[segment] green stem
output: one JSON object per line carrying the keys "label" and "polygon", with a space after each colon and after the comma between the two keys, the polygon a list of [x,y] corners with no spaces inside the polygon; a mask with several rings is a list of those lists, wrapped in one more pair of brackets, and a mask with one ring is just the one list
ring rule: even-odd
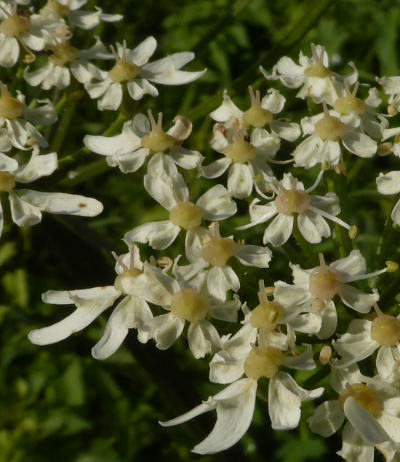
{"label": "green stem", "polygon": [[66,105],[66,108],[63,109],[62,117],[59,125],[50,146],[50,150],[53,152],[59,152],[62,146],[67,133],[74,114],[77,106],[77,102],[73,101],[66,101],[65,103],[63,102],[62,106]]}

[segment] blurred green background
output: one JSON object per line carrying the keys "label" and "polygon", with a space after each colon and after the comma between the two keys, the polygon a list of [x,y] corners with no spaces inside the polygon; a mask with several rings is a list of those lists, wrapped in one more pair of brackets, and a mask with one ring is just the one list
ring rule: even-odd
{"label": "blurred green background", "polygon": [[[167,461],[190,461],[200,459],[189,450],[210,431],[216,415],[207,415],[185,425],[169,429],[161,428],[157,422],[171,418],[189,409],[220,388],[209,384],[207,362],[192,360],[183,339],[167,352],[160,352],[150,343],[144,346],[138,343],[133,331],[119,352],[102,363],[91,358],[90,349],[102,334],[107,317],[100,318],[88,329],[59,344],[46,347],[32,346],[26,338],[29,330],[56,322],[70,312],[70,307],[45,306],[40,300],[41,293],[49,289],[75,289],[110,284],[114,278],[113,261],[109,251],[126,251],[120,237],[133,226],[164,217],[164,211],[145,194],[141,181],[143,170],[134,175],[124,175],[115,169],[109,169],[93,154],[85,154],[54,177],[37,182],[35,189],[82,193],[96,197],[105,204],[105,212],[95,220],[46,216],[41,224],[32,228],[20,229],[15,226],[8,227],[0,242],[0,315],[2,345],[0,359],[0,462],[121,462],[150,460]],[[106,13],[121,13],[125,17],[121,23],[103,24],[92,32],[78,34],[79,44],[91,45],[93,34],[99,34],[105,43],[125,40],[131,49],[149,35],[155,35],[159,44],[155,59],[177,51],[194,50],[197,58],[187,69],[197,70],[207,67],[209,72],[200,80],[188,86],[160,87],[160,98],[141,100],[131,111],[163,110],[167,122],[178,113],[190,115],[196,125],[189,144],[207,155],[211,126],[207,113],[219,105],[222,88],[228,88],[243,109],[248,104],[247,85],[255,83],[264,91],[269,87],[257,69],[259,64],[270,70],[280,56],[287,54],[296,60],[300,49],[309,55],[311,42],[324,44],[333,60],[333,70],[343,71],[351,59],[359,69],[361,80],[372,84],[375,76],[399,74],[399,26],[400,2],[391,0],[306,0],[196,0],[120,1],[102,0],[97,3]],[[303,407],[303,416],[299,431],[271,432],[266,404],[259,400],[252,426],[242,442],[221,454],[201,458],[205,461],[298,462],[316,460],[338,460],[334,452],[340,449],[340,438],[335,436],[326,441],[309,433],[305,420],[312,411],[312,404]],[[391,200],[378,201],[374,182],[378,171],[396,167],[392,158],[387,158],[368,164],[352,162],[352,197],[345,199],[343,220],[358,224],[362,232],[356,245],[366,252],[371,267],[375,268],[374,256],[385,217],[390,209]],[[60,117],[70,117],[66,139],[58,151],[66,157],[80,148],[83,135],[100,133],[115,120],[115,113],[99,113],[88,97],[67,105]],[[285,277],[286,260],[274,266],[274,273],[255,271],[254,280],[263,277],[271,284],[275,278]],[[294,118],[305,113],[304,105],[293,99],[288,108]],[[371,202],[369,209],[353,215],[367,197]],[[85,172],[76,180],[70,178],[71,171]],[[323,250],[333,252],[333,244],[328,242]],[[249,302],[255,300],[256,286]],[[49,92],[49,98],[60,96]],[[201,182],[195,194],[203,189]],[[96,3],[89,1],[88,10]],[[242,215],[248,208],[241,206]],[[252,236],[261,237],[259,230]]]}

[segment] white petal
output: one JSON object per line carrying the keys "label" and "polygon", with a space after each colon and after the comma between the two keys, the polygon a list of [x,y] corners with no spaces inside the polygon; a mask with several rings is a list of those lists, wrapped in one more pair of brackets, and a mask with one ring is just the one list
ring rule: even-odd
{"label": "white petal", "polygon": [[400,225],[400,199],[395,205],[392,211],[391,216],[392,219],[395,224]]}
{"label": "white petal", "polygon": [[371,338],[371,321],[365,320],[357,319],[350,322],[347,332],[340,337],[333,345],[335,349],[342,358],[334,363],[335,365],[346,366],[356,363],[370,356],[379,346],[379,344]]}
{"label": "white petal", "polygon": [[380,424],[384,430],[388,435],[394,442],[399,443],[400,441],[400,420],[398,417],[389,414],[383,411],[378,418],[379,425]]}
{"label": "white petal", "polygon": [[211,188],[197,200],[196,205],[200,207],[204,210],[204,219],[212,221],[216,221],[223,220],[232,216],[237,212],[237,208],[236,203],[232,200],[231,196],[225,187],[219,184],[217,184]]}
{"label": "white petal", "polygon": [[223,97],[223,101],[221,105],[216,109],[209,114],[212,119],[218,122],[224,122],[228,121],[232,117],[241,120],[243,113],[233,102],[229,96],[227,90],[224,90]]}
{"label": "white petal", "polygon": [[129,56],[133,64],[138,66],[142,66],[147,63],[150,58],[155,52],[157,46],[157,42],[155,38],[150,36],[144,40],[136,47],[132,50]]}
{"label": "white petal", "polygon": [[98,109],[102,111],[105,110],[116,110],[120,107],[122,100],[123,96],[122,85],[115,82],[109,85],[104,94],[101,100],[98,101]]}
{"label": "white petal", "polygon": [[128,92],[132,99],[136,101],[140,100],[143,96],[147,94],[152,96],[157,97],[159,93],[156,87],[151,84],[145,79],[136,79],[127,83]]}
{"label": "white petal", "polygon": [[272,88],[268,90],[267,95],[262,98],[261,103],[261,107],[271,112],[271,113],[276,114],[282,111],[286,100],[285,97],[277,90]]}
{"label": "white petal", "polygon": [[358,403],[354,398],[350,396],[346,399],[343,407],[345,416],[353,426],[362,436],[367,443],[377,444],[389,440],[389,437],[375,418]]}
{"label": "white petal", "polygon": [[400,192],[400,171],[393,171],[386,174],[380,173],[376,180],[377,188],[380,193],[387,195],[396,194]]}
{"label": "white petal", "polygon": [[343,423],[345,417],[338,400],[329,400],[331,401],[326,401],[317,407],[312,417],[308,418],[308,423],[312,432],[316,433],[326,438],[334,434]]}
{"label": "white petal", "polygon": [[309,136],[297,146],[293,153],[293,156],[295,160],[295,165],[301,167],[310,168],[317,164],[317,163],[321,162],[321,151],[323,147],[323,142],[319,137],[313,136]]}
{"label": "white petal", "polygon": [[[316,222],[318,215],[310,211],[307,211],[298,215],[297,220],[298,227],[304,239],[311,243],[317,243],[321,242],[322,236],[318,228]],[[330,230],[328,226],[329,235],[323,237],[328,237],[330,234]]]}
{"label": "white petal", "polygon": [[74,215],[89,217],[95,216],[102,212],[103,208],[102,204],[95,199],[73,194],[59,193],[52,193],[40,192],[29,190],[22,190],[14,191],[18,198],[36,207],[40,208],[41,211],[52,213]]}
{"label": "white petal", "polygon": [[243,199],[247,197],[251,194],[253,187],[253,175],[251,170],[248,165],[239,163],[234,163],[230,168],[228,174],[228,184],[227,182],[228,189],[232,196],[239,199]]}
{"label": "white petal", "polygon": [[224,157],[217,160],[206,166],[201,165],[199,168],[202,176],[209,179],[213,179],[218,177],[222,175],[228,168],[231,164],[231,160],[225,157]]}
{"label": "white petal", "polygon": [[[203,260],[202,255],[203,257],[203,246],[202,242],[208,233],[207,229],[201,227],[197,227],[197,228],[187,231],[185,241],[185,250],[186,256],[191,263],[195,263],[199,261],[199,260]],[[205,263],[207,267],[208,265],[204,260],[204,264]]]}
{"label": "white petal", "polygon": [[273,219],[264,232],[263,241],[264,244],[269,243],[274,247],[278,247],[286,243],[290,236],[292,232],[293,226],[293,217],[288,215],[278,214],[278,216]]}
{"label": "white petal", "polygon": [[242,245],[237,247],[236,255],[241,263],[247,266],[254,266],[260,268],[267,268],[272,257],[272,253],[270,249],[266,247],[257,246],[253,245]]}
{"label": "white petal", "polygon": [[[135,133],[134,128],[135,120],[124,123],[122,134],[110,137],[86,135],[83,140],[86,147],[90,150],[98,154],[108,156],[131,152],[141,147],[141,138]],[[135,119],[139,116],[144,117],[141,113]]]}
{"label": "white petal", "polygon": [[13,172],[18,169],[18,162],[14,159],[0,152],[0,171]]}
{"label": "white petal", "polygon": [[361,254],[361,253],[358,249],[351,251],[348,257],[337,260],[329,265],[331,269],[332,268],[340,272],[343,280],[344,278],[347,281],[351,281],[352,278],[360,275],[366,273],[366,263],[365,259]]}
{"label": "white petal", "polygon": [[148,243],[153,249],[162,250],[170,246],[174,241],[180,232],[180,228],[169,221],[164,221],[148,223],[135,227],[124,235],[124,239],[128,244],[137,243]]}
{"label": "white petal", "polygon": [[10,37],[3,35],[5,34],[0,33],[0,66],[7,68],[13,67],[17,63],[19,56],[19,46],[17,41],[14,37]]}
{"label": "white petal", "polygon": [[299,124],[290,122],[283,120],[273,120],[271,123],[271,128],[279,137],[292,142],[298,139],[301,134],[301,130]]}
{"label": "white petal", "polygon": [[[250,379],[243,379],[227,387],[224,391],[227,392],[228,388],[235,389],[236,395],[224,398],[213,396],[216,402],[217,419],[216,423],[211,433],[200,443],[194,447],[193,452],[199,454],[212,454],[221,451],[230,447],[240,440],[247,430],[250,425],[253,416],[256,396],[257,382]],[[237,390],[240,385],[240,392]]]}
{"label": "white petal", "polygon": [[336,309],[335,305],[333,301],[323,303],[325,304],[320,313],[321,315],[321,328],[317,335],[318,339],[325,339],[331,337],[335,333],[337,325],[338,318]]}
{"label": "white petal", "polygon": [[196,168],[201,163],[204,158],[200,152],[187,149],[181,146],[173,146],[170,150],[170,156],[174,161],[177,164],[182,168],[189,170]]}
{"label": "white petal", "polygon": [[290,285],[282,281],[278,281],[273,285],[275,286],[274,295],[274,299],[279,303],[285,306],[297,305],[302,304],[309,300],[310,296],[308,288],[297,285]]}
{"label": "white petal", "polygon": [[16,172],[16,177],[18,182],[24,183],[28,183],[36,180],[44,176],[50,175],[56,170],[57,166],[57,153],[50,153],[43,155],[38,155],[32,154],[32,155],[28,163],[26,164]]}
{"label": "white petal", "polygon": [[219,336],[217,331],[213,325],[207,321],[205,320],[195,323],[191,323],[188,330],[188,341],[190,350],[196,359],[203,358],[207,354],[213,353],[219,346]]}
{"label": "white petal", "polygon": [[210,315],[215,318],[221,320],[229,322],[237,322],[238,312],[241,306],[240,301],[237,296],[230,300],[223,300],[212,298],[209,300],[210,304]]}
{"label": "white petal", "polygon": [[349,131],[343,138],[343,143],[346,148],[351,152],[361,157],[366,158],[370,158],[376,153],[377,149],[377,143],[368,136],[368,135],[354,131]]}
{"label": "white petal", "polygon": [[110,306],[121,293],[112,286],[103,286],[101,287],[96,287],[88,289],[82,289],[66,291],[57,291],[51,290],[46,292],[42,295],[42,299],[45,303],[52,304],[73,304],[77,303],[78,305],[90,301],[98,299],[108,299]]}
{"label": "white petal", "polygon": [[397,360],[394,356],[393,351],[391,347],[383,347],[378,350],[378,353],[376,359],[376,367],[379,374],[383,379],[387,378],[397,369],[398,365]]}
{"label": "white petal", "polygon": [[128,333],[129,328],[137,328],[139,341],[144,343],[148,340],[150,333],[150,327],[149,322],[152,318],[151,310],[145,301],[133,296],[127,296],[122,300],[114,310],[109,319],[103,335],[97,344],[92,348],[92,356],[96,359],[105,359],[112,355],[120,346]]}
{"label": "white petal", "polygon": [[283,430],[292,429],[297,427],[300,419],[301,412],[300,408],[301,402],[300,398],[296,394],[289,390],[281,380],[281,374],[278,374],[270,380],[268,392],[268,410],[271,421],[272,428],[276,430]]}
{"label": "white petal", "polygon": [[52,344],[62,340],[83,329],[91,323],[95,319],[106,309],[113,304],[115,299],[120,295],[117,291],[113,296],[109,296],[95,298],[81,299],[70,294],[70,295],[77,307],[75,311],[62,320],[48,327],[31,331],[28,335],[30,341],[35,344],[40,345]]}
{"label": "white petal", "polygon": [[146,158],[150,151],[146,148],[142,148],[134,151],[122,154],[117,154],[113,156],[107,156],[107,163],[111,166],[118,166],[123,173],[131,173],[135,172],[141,168],[145,162]]}
{"label": "white petal", "polygon": [[341,450],[336,453],[348,462],[374,462],[374,445],[370,443],[365,442],[363,438],[354,428],[350,423],[347,423],[344,428],[342,435],[343,444]]}
{"label": "white petal", "polygon": [[367,294],[347,284],[343,284],[341,291],[339,295],[343,303],[353,309],[361,313],[368,313],[374,304],[379,300],[379,296],[377,293]]}
{"label": "white petal", "polygon": [[170,211],[173,208],[180,203],[187,201],[189,194],[188,189],[182,176],[178,171],[176,166],[170,157],[162,154],[161,152],[152,157],[148,164],[147,173],[144,178],[144,185],[148,193],[165,208]]}
{"label": "white petal", "polygon": [[236,274],[230,266],[225,266],[223,267],[214,267],[209,270],[207,277],[207,283],[210,294],[220,300],[226,300],[226,291],[231,290],[238,291],[240,287],[240,283],[238,278]]}
{"label": "white petal", "polygon": [[156,347],[161,350],[168,349],[177,339],[181,334],[183,330],[185,324],[184,320],[177,317],[171,313],[166,314],[158,316],[153,318],[151,325],[152,329],[152,335],[156,342]]}
{"label": "white petal", "polygon": [[11,191],[9,195],[12,219],[18,226],[31,226],[36,224],[41,221],[42,215],[40,208],[36,206],[34,206],[20,198],[16,191]]}

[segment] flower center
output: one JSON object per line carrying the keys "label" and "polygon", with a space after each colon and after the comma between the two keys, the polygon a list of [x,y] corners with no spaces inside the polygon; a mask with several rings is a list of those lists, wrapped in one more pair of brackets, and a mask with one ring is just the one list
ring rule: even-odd
{"label": "flower center", "polygon": [[341,122],[339,118],[335,117],[336,116],[325,115],[321,120],[316,123],[315,127],[315,131],[322,140],[333,141],[344,136],[346,129],[345,124]]}
{"label": "flower center", "polygon": [[54,0],[48,0],[48,2],[47,3],[43,9],[48,9],[54,11],[59,18],[63,18],[69,15],[70,11],[70,9],[66,6],[59,3],[58,1]]}
{"label": "flower center", "polygon": [[371,338],[377,342],[382,346],[395,346],[399,343],[400,339],[400,320],[392,316],[380,314],[372,321],[371,330]]}
{"label": "flower center", "polygon": [[382,412],[383,406],[381,401],[376,392],[364,384],[357,383],[352,385],[347,384],[346,388],[340,393],[339,399],[339,403],[343,409],[345,400],[350,396],[356,400],[361,406],[373,416],[376,417]]}
{"label": "flower center", "polygon": [[176,205],[170,212],[170,220],[173,224],[182,228],[186,230],[191,230],[199,226],[200,226],[204,213],[202,208],[201,208],[189,201]]}
{"label": "flower center", "polygon": [[118,59],[115,64],[113,68],[109,72],[109,77],[115,82],[119,83],[134,80],[140,72],[141,68],[135,64],[131,63]]}
{"label": "flower center", "polygon": [[52,50],[52,54],[49,58],[49,60],[53,65],[58,66],[63,66],[68,63],[75,60],[79,55],[79,50],[71,45],[67,41],[59,44]]}
{"label": "flower center", "polygon": [[223,152],[226,157],[237,163],[245,163],[246,161],[255,160],[257,153],[257,149],[248,142],[242,138],[235,141],[231,144],[226,147]]}
{"label": "flower center", "polygon": [[305,75],[308,77],[315,77],[324,78],[331,77],[332,74],[330,70],[326,67],[325,67],[321,61],[317,61],[315,64],[309,67],[305,70]]}
{"label": "flower center", "polygon": [[247,377],[257,380],[261,377],[272,378],[277,374],[279,367],[283,362],[284,358],[283,352],[273,347],[254,347],[246,358],[244,365],[244,371]]}
{"label": "flower center", "polygon": [[173,314],[183,319],[193,323],[204,320],[209,310],[209,304],[206,298],[194,289],[190,288],[184,288],[179,292],[178,292],[173,296],[170,309]]}
{"label": "flower center", "polygon": [[209,237],[204,244],[202,250],[202,256],[204,260],[212,265],[212,266],[221,267],[225,266],[228,260],[232,257],[236,255],[237,245],[238,245],[233,239],[209,236]]}
{"label": "flower center", "polygon": [[10,192],[16,185],[15,176],[6,172],[0,172],[0,193],[3,192]]}
{"label": "flower center", "polygon": [[124,294],[133,294],[133,292],[130,288],[130,283],[132,279],[142,274],[142,271],[136,268],[131,268],[133,269],[124,269],[124,271],[116,277],[114,284],[115,289],[119,291]]}
{"label": "flower center", "polygon": [[309,289],[312,295],[316,298],[320,300],[328,301],[333,299],[336,294],[340,293],[342,287],[341,276],[338,271],[333,269],[326,265],[321,265],[313,270],[310,276]]}
{"label": "flower center", "polygon": [[279,321],[283,320],[284,316],[284,307],[280,304],[276,302],[268,301],[259,304],[256,308],[252,311],[250,321],[252,326],[256,328],[264,328],[268,330],[274,330],[276,326]]}
{"label": "flower center", "polygon": [[9,37],[18,37],[24,33],[29,29],[29,19],[25,17],[19,16],[15,14],[9,16],[5,19],[3,21],[0,25],[0,32]]}
{"label": "flower center", "polygon": [[245,125],[250,125],[257,128],[261,128],[270,123],[273,119],[273,115],[270,111],[263,109],[259,103],[253,103],[251,107],[243,114],[242,120]]}
{"label": "flower center", "polygon": [[278,194],[274,201],[277,211],[282,214],[287,215],[291,215],[294,213],[300,214],[305,212],[309,208],[311,199],[309,195],[305,191],[301,190],[284,190]]}
{"label": "flower center", "polygon": [[345,115],[349,114],[353,112],[359,115],[364,115],[366,111],[366,106],[365,102],[361,99],[353,95],[349,95],[347,96],[338,98],[334,104],[334,109],[338,112]]}
{"label": "flower center", "polygon": [[142,138],[141,145],[142,143],[142,147],[146,148],[154,152],[163,152],[170,148],[172,148],[178,140],[173,137],[165,132],[162,128],[162,112],[159,113],[157,123],[150,109],[148,113],[151,129],[150,133]]}
{"label": "flower center", "polygon": [[8,119],[16,119],[22,115],[25,109],[25,105],[17,99],[12,97],[9,92],[6,86],[0,83],[0,89],[1,93],[0,98],[0,117]]}

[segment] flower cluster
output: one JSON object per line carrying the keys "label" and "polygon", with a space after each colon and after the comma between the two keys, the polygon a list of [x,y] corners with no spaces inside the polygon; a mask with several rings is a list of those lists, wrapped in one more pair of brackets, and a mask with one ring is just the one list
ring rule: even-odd
{"label": "flower cluster", "polygon": [[[400,77],[381,77],[375,86],[360,85],[356,66],[345,76],[331,71],[325,47],[312,45],[312,57],[300,53],[299,64],[283,56],[270,72],[261,68],[265,80],[261,91],[249,87],[250,105],[242,110],[224,90],[221,104],[208,115],[213,124],[209,145],[200,151],[191,148],[193,123],[180,113],[163,126],[163,114],[145,110],[145,99],[158,97],[157,85],[184,85],[198,79],[206,72],[181,70],[195,58],[193,52],[180,52],[152,61],[158,42],[150,36],[132,48],[126,42],[105,46],[97,36],[89,49],[80,49],[73,33],[78,28],[88,31],[103,21],[117,22],[122,16],[81,10],[86,1],[50,0],[41,8],[2,0],[0,4],[0,67],[18,67],[27,85],[66,92],[63,98],[52,102],[46,98],[28,103],[24,93],[9,90],[10,82],[0,82],[0,196],[9,195],[11,218],[19,227],[40,223],[43,211],[93,217],[104,209],[100,201],[80,195],[32,190],[16,187],[53,174],[59,163],[46,138],[46,128],[56,123],[63,105],[85,92],[100,111],[119,111],[125,120],[112,133],[88,134],[82,139],[87,150],[104,157],[109,166],[140,179],[146,192],[165,209],[165,219],[137,225],[122,236],[129,251],[115,256],[115,279],[105,286],[59,291],[51,290],[43,294],[44,303],[76,306],[73,312],[55,324],[29,332],[29,340],[38,346],[56,343],[87,327],[108,308],[112,309],[104,333],[92,350],[93,358],[106,359],[117,351],[130,331],[135,329],[140,343],[153,342],[159,350],[166,350],[183,336],[193,357],[209,360],[209,381],[226,387],[185,414],[160,424],[167,426],[178,425],[214,409],[218,419],[210,434],[193,449],[197,454],[212,454],[237,444],[251,424],[258,393],[267,400],[272,429],[288,430],[299,426],[302,401],[320,400],[308,421],[311,431],[328,438],[347,420],[342,432],[343,445],[338,454],[347,461],[373,461],[375,448],[392,462],[400,450],[399,370],[400,316],[379,305],[379,275],[396,271],[398,264],[379,258],[372,272],[367,272],[367,262],[358,247],[355,213],[349,223],[343,218],[340,203],[347,195],[337,186],[345,176],[347,164],[365,162],[381,152],[399,157],[399,127],[390,127],[390,118],[400,110]],[[381,172],[376,180],[378,194],[388,195],[400,194],[400,171]],[[291,89],[299,89],[296,98],[308,101],[314,110],[299,120],[292,120],[286,107]],[[297,372],[318,369],[330,376],[329,394],[338,398],[324,401],[328,389],[311,380],[305,385]],[[292,273],[293,281],[275,280],[272,269],[277,262]],[[390,212],[387,226],[400,225],[400,200]],[[126,109],[133,99],[143,106],[127,120]],[[358,363],[369,359],[372,373],[362,373]],[[389,106],[386,112],[378,112],[387,95]],[[356,286],[360,280],[370,280],[369,288]],[[327,256],[336,246],[339,259]],[[3,213],[0,207],[0,233],[3,226]],[[153,255],[143,260],[140,250]],[[332,247],[318,248],[330,239]],[[259,383],[268,380],[268,392]]]}

